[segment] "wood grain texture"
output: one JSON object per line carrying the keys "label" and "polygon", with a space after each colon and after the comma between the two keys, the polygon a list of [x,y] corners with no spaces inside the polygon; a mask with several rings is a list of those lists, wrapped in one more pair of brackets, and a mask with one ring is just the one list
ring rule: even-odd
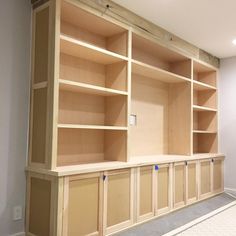
{"label": "wood grain texture", "polygon": [[174,193],[175,198],[174,200],[175,204],[181,203],[185,201],[185,164],[181,164],[174,167],[175,174],[174,175],[175,187],[174,192],[175,190],[175,195]]}
{"label": "wood grain texture", "polygon": [[47,180],[40,179],[33,177],[32,177],[30,181],[31,182],[30,187],[30,205],[29,210],[30,208],[29,217],[29,232],[35,235],[42,236],[50,236],[50,207],[52,203],[51,202],[51,182]]}
{"label": "wood grain texture", "polygon": [[89,178],[78,180],[70,181],[69,185],[68,216],[68,235],[72,236],[87,235],[98,231],[99,226],[98,225],[99,219],[98,221],[99,215],[99,177],[94,178]]}
{"label": "wood grain texture", "polygon": [[157,206],[159,210],[165,208],[169,206],[169,167],[163,167],[158,170],[157,185]]}
{"label": "wood grain texture", "polygon": [[200,169],[201,174],[200,178],[201,184],[201,194],[205,194],[210,192],[211,190],[211,169],[210,165],[211,165],[210,161],[204,161],[206,162],[201,162],[200,166],[201,170]]}
{"label": "wood grain texture", "polygon": [[213,191],[221,190],[223,186],[222,185],[223,172],[222,171],[222,160],[215,160],[213,164]]}
{"label": "wood grain texture", "polygon": [[110,227],[129,220],[130,218],[130,190],[131,186],[130,185],[130,170],[127,170],[127,173],[115,174],[111,176],[108,176],[108,183],[107,202],[107,226]]}
{"label": "wood grain texture", "polygon": [[46,130],[47,102],[47,88],[41,88],[43,89],[38,89],[33,91],[33,118],[32,116],[33,122],[32,127],[31,154],[31,162],[44,164],[46,160],[45,158],[46,154]]}
{"label": "wood grain texture", "polygon": [[197,191],[196,180],[197,182],[196,177],[196,164],[194,163],[190,164],[188,164],[188,177],[187,175],[188,181],[188,199],[191,199],[197,196]]}
{"label": "wood grain texture", "polygon": [[138,193],[140,196],[139,201],[140,199],[139,211],[139,215],[141,216],[146,214],[152,212],[153,206],[152,207],[153,197],[153,191],[152,187],[153,185],[152,174],[153,170],[152,166],[150,167],[141,167],[140,170],[140,184],[139,193]]}
{"label": "wood grain texture", "polygon": [[49,80],[48,79],[48,72],[49,42],[49,7],[47,7],[41,10],[42,11],[35,12],[35,17],[34,22],[35,20],[34,33],[34,53],[33,59],[34,67],[33,65],[34,77],[33,79],[34,83],[37,83]]}

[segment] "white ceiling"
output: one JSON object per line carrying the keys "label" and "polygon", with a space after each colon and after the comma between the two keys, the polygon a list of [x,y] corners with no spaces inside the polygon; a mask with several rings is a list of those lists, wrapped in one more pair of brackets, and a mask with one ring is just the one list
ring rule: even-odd
{"label": "white ceiling", "polygon": [[236,0],[145,0],[112,0],[115,2],[134,12],[138,15],[158,25],[172,33],[180,37],[206,51],[220,58],[236,56],[236,46],[232,45],[232,41],[236,36]]}

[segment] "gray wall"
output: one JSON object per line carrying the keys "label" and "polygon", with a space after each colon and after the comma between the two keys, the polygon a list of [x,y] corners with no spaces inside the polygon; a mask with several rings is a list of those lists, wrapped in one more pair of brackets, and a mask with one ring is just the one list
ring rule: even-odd
{"label": "gray wall", "polygon": [[222,59],[221,62],[220,74],[219,87],[219,120],[220,142],[220,151],[226,155],[225,170],[225,188],[232,188],[236,190],[236,57],[231,57],[233,58]]}
{"label": "gray wall", "polygon": [[25,200],[25,175],[24,171],[25,167],[27,152],[28,113],[29,103],[29,94],[30,40],[30,25],[31,11],[30,0],[0,0],[0,90],[0,236],[7,236],[15,233],[24,231],[24,220],[12,221],[13,207],[20,204],[24,210]]}

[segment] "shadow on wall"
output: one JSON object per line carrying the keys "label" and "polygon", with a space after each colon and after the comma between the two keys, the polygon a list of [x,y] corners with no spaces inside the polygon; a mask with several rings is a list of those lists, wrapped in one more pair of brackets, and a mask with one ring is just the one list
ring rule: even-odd
{"label": "shadow on wall", "polygon": [[22,206],[24,216],[26,182],[25,179],[25,167],[27,152],[28,115],[29,103],[30,65],[30,30],[31,8],[30,1],[26,0],[21,1],[17,0],[1,0],[0,15],[0,26],[1,30],[0,39],[0,69],[1,73],[0,82],[0,105],[1,109],[0,116],[0,201],[0,235],[5,236],[24,231],[24,219],[17,221],[13,221],[13,206]]}

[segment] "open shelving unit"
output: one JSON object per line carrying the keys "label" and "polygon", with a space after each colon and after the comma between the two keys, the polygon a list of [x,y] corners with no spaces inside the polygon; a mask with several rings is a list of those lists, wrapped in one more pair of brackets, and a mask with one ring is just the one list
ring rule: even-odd
{"label": "open shelving unit", "polygon": [[193,126],[193,153],[217,153],[217,99],[217,74],[216,70],[203,64],[199,62],[194,61],[193,64]]}
{"label": "open shelving unit", "polygon": [[105,11],[101,13],[94,8],[87,7],[79,0],[49,0],[40,2],[33,10],[32,81],[28,172],[27,235],[48,236],[95,235],[108,235],[141,222],[148,220],[223,191],[223,157],[218,151],[217,68],[190,56],[186,50],[176,50],[180,45],[175,44],[175,37],[168,42],[163,43],[155,37],[131,24],[127,24],[111,17]]}

